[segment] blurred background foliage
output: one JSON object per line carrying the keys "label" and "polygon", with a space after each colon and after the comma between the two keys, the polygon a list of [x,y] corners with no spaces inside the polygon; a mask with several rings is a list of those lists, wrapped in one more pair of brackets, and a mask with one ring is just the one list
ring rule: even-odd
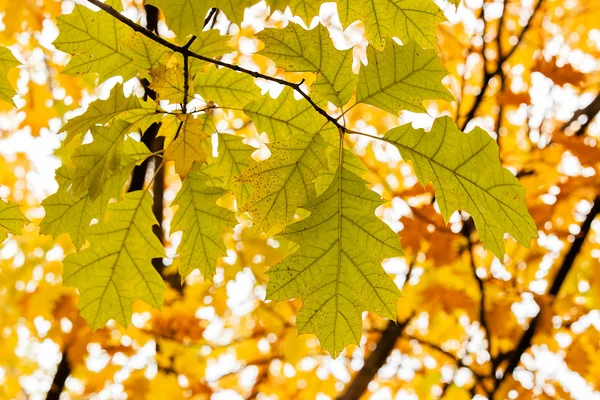
{"label": "blurred background foliage", "polygon": [[[264,302],[267,269],[285,256],[286,243],[256,234],[246,216],[238,215],[239,225],[225,237],[229,255],[220,262],[214,285],[194,273],[183,285],[172,279],[162,312],[137,303],[132,324],[127,330],[114,323],[93,333],[76,310],[77,293],[61,285],[62,258],[74,249],[67,234],[54,239],[38,233],[43,210],[39,203],[57,188],[53,172],[69,155],[68,148],[55,152],[63,135],[56,135],[61,125],[99,96],[106,96],[115,79],[95,88],[96,76],[75,77],[59,74],[69,57],[53,48],[57,16],[71,11],[72,2],[49,0],[0,0],[0,44],[8,46],[23,65],[8,75],[18,89],[14,107],[0,102],[0,197],[18,203],[31,221],[19,236],[11,236],[0,247],[0,399],[250,399],[405,398],[590,399],[600,393],[600,221],[594,219],[600,211],[599,163],[600,109],[600,2],[584,0],[467,0],[458,7],[439,1],[449,21],[438,26],[438,49],[449,75],[443,81],[457,99],[454,103],[428,102],[428,116],[404,112],[399,118],[364,104],[353,108],[345,117],[363,132],[382,133],[404,121],[428,128],[435,116],[450,115],[467,131],[479,125],[499,141],[502,163],[519,177],[527,192],[527,203],[539,229],[539,239],[528,250],[507,239],[507,255],[502,264],[482,247],[467,215],[456,213],[447,227],[438,213],[432,189],[418,184],[410,165],[401,160],[395,148],[363,137],[347,139],[368,168],[365,177],[388,202],[377,213],[399,233],[407,256],[383,263],[403,292],[398,304],[398,325],[365,314],[361,347],[350,347],[336,360],[320,350],[318,341],[310,334],[298,337],[294,322],[300,301]],[[293,17],[290,11],[273,13],[263,2],[249,8],[240,27],[218,12],[213,27],[233,36],[226,60],[298,81],[313,75],[278,71],[272,62],[254,53],[259,44],[254,34],[265,27],[281,27]],[[340,49],[354,46],[355,68],[365,52],[364,28],[359,21],[342,32],[333,4],[324,4],[319,17]],[[219,129],[247,138],[248,143],[260,148],[264,141],[244,113],[229,111],[217,113]],[[180,235],[169,232],[170,204],[181,184],[172,167],[165,170],[163,225],[168,254],[173,257]],[[125,11],[131,18],[146,14],[142,1],[124,1]],[[176,270],[177,258],[164,260],[166,277]],[[128,87],[143,93],[141,82],[134,77]],[[159,34],[170,36],[161,15]]]}

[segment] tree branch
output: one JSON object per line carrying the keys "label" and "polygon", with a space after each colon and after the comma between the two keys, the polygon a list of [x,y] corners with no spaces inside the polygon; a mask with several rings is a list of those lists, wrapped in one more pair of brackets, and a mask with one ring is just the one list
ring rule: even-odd
{"label": "tree branch", "polygon": [[[557,296],[580,251],[591,229],[591,225],[600,212],[600,195],[594,199],[592,207],[586,218],[581,226],[580,232],[576,237],[564,258],[560,267],[550,287],[548,294],[553,297]],[[507,376],[511,375],[520,362],[521,357],[530,346],[540,317],[540,312],[532,320],[528,328],[521,338],[517,346],[511,353],[508,359],[508,365],[502,373],[501,377],[496,379],[492,397]]]}
{"label": "tree branch", "polygon": [[575,122],[582,116],[585,115],[587,118],[586,122],[579,128],[575,134],[577,136],[582,136],[587,128],[598,114],[600,113],[600,94],[598,94],[596,98],[589,104],[585,107],[576,111],[573,115],[572,118],[561,127],[561,131],[564,131]]}
{"label": "tree branch", "polygon": [[337,400],[356,400],[360,398],[366,390],[369,384],[373,379],[379,370],[385,363],[387,358],[394,348],[397,341],[410,321],[410,317],[399,325],[394,321],[390,320],[377,343],[377,346],[365,361],[364,365],[359,371],[346,389],[345,393],[337,397]]}
{"label": "tree branch", "polygon": [[483,280],[477,275],[475,262],[474,259],[473,242],[471,238],[471,234],[474,229],[474,223],[471,217],[469,220],[464,223],[462,231],[463,236],[467,239],[467,246],[469,253],[471,269],[472,269],[473,276],[478,285],[480,293],[479,316],[480,323],[488,341],[489,354],[493,364],[494,357],[492,355],[492,340],[491,331],[488,325],[485,312],[486,294]]}
{"label": "tree branch", "polygon": [[54,377],[51,387],[46,396],[46,400],[59,400],[61,394],[64,388],[67,379],[71,373],[71,366],[67,355],[67,351],[64,349],[61,360],[57,367],[57,371]]}
{"label": "tree branch", "polygon": [[301,87],[302,83],[295,83],[247,69],[234,64],[230,64],[198,54],[190,50],[185,46],[179,46],[164,39],[142,26],[134,22],[123,15],[109,5],[97,0],[87,0],[89,3],[94,5],[126,25],[150,39],[163,46],[186,57],[193,58],[252,76],[274,82],[291,88],[297,92],[320,114],[339,129],[345,132],[345,128],[335,118],[331,116],[322,108],[315,103],[310,96],[303,91]]}
{"label": "tree branch", "polygon": [[462,359],[447,351],[441,348],[440,346],[423,339],[413,336],[406,335],[407,339],[416,340],[420,345],[428,347],[439,352],[452,359],[458,366],[470,369],[473,375],[477,380],[478,382],[482,382],[486,377],[479,374],[472,370],[472,368],[464,363]]}
{"label": "tree branch", "polygon": [[498,62],[496,67],[493,71],[489,72],[485,66],[485,54],[483,54],[484,62],[483,61],[484,69],[484,74],[483,81],[480,92],[475,99],[473,105],[467,114],[463,123],[462,128],[463,132],[467,125],[475,116],[485,96],[485,94],[493,77],[502,72],[502,68],[504,64],[512,55],[517,49],[522,41],[524,36],[530,28],[533,20],[541,8],[544,0],[538,0],[538,1],[528,22],[518,36],[516,44],[504,55],[498,53]]}

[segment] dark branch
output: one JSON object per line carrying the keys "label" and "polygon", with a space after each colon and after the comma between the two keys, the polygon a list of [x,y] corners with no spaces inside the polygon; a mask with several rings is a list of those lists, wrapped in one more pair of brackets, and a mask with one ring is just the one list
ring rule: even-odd
{"label": "dark branch", "polygon": [[319,106],[301,89],[301,85],[267,75],[241,67],[237,65],[231,64],[195,53],[184,46],[179,46],[164,39],[142,26],[129,19],[110,6],[98,0],[86,0],[128,26],[135,31],[140,33],[148,38],[165,47],[186,57],[194,58],[200,60],[252,76],[274,82],[291,88],[298,92],[315,110],[338,128],[345,132],[345,128],[337,120],[337,119],[329,115],[324,109]]}
{"label": "dark branch", "polygon": [[369,384],[373,379],[379,370],[385,363],[387,358],[394,348],[398,339],[402,334],[410,319],[404,322],[398,325],[395,321],[390,320],[377,343],[377,346],[365,361],[364,365],[354,378],[350,384],[346,389],[345,393],[339,396],[336,400],[355,400],[360,398],[366,390]]}
{"label": "dark branch", "polygon": [[457,356],[443,349],[438,345],[427,341],[427,340],[412,336],[406,335],[407,339],[416,340],[420,345],[428,347],[439,352],[452,359],[456,364],[458,366],[462,368],[466,368],[470,369],[473,375],[480,384],[484,381],[485,377],[479,374],[472,370],[470,366],[465,364],[463,360]]}
{"label": "dark branch", "polygon": [[[553,297],[557,296],[568,274],[572,268],[579,253],[591,229],[593,221],[600,212],[600,195],[594,199],[592,207],[581,227],[580,232],[576,237],[564,258],[560,267],[550,287],[548,294]],[[496,380],[495,385],[494,392],[498,389],[506,377],[511,375],[520,362],[521,357],[530,346],[540,317],[539,313],[531,322],[528,328],[521,338],[517,346],[510,355],[508,359],[508,364],[501,377]]]}
{"label": "dark branch", "polygon": [[587,128],[598,114],[600,113],[600,93],[590,104],[583,108],[578,110],[573,114],[572,118],[561,127],[561,130],[564,131],[574,123],[582,116],[585,115],[587,119],[580,127],[575,134],[576,136],[580,136],[584,134]]}
{"label": "dark branch", "polygon": [[213,20],[212,24],[213,26],[216,21],[218,10],[218,8],[211,8],[211,9],[209,12],[209,13],[205,19],[204,23],[204,27],[208,26],[211,20]]}
{"label": "dark branch", "polygon": [[471,217],[469,220],[464,222],[462,233],[466,238],[468,243],[467,246],[469,253],[471,269],[472,269],[473,276],[478,285],[480,293],[479,316],[480,323],[488,341],[488,347],[492,363],[494,358],[492,354],[492,338],[491,331],[487,322],[485,305],[486,301],[486,294],[483,280],[477,275],[475,262],[474,259],[473,242],[471,236],[471,234],[474,229],[474,223]]}
{"label": "dark branch", "polygon": [[481,89],[468,113],[467,113],[461,129],[464,130],[469,122],[474,118],[484,98],[491,81],[495,76],[502,73],[502,68],[504,64],[513,54],[517,50],[525,35],[531,27],[534,19],[536,15],[540,10],[544,0],[539,0],[535,7],[529,20],[519,35],[516,44],[504,55],[498,53],[498,61],[496,67],[493,71],[489,72],[486,67],[485,58],[485,54],[482,55],[484,60],[483,65],[484,75]]}
{"label": "dark branch", "polygon": [[[181,105],[182,113],[185,114],[187,113],[187,109],[189,90],[190,90],[189,85],[190,76],[189,75],[189,56],[186,54],[183,55],[184,62],[183,69],[184,91],[182,103]],[[182,47],[188,50],[192,43],[196,40],[196,36],[192,36],[188,42]],[[179,125],[173,140],[177,139],[181,131],[183,125],[183,121]]]}
{"label": "dark branch", "polygon": [[71,373],[71,366],[67,355],[67,351],[65,350],[62,355],[62,358],[60,362],[57,367],[57,371],[55,375],[50,389],[47,394],[46,400],[59,400],[61,394],[64,389],[65,385],[67,379]]}

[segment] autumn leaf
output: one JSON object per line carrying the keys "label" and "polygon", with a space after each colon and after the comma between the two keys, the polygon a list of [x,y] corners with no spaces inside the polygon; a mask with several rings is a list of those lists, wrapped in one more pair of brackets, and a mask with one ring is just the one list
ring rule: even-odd
{"label": "autumn leaf", "polygon": [[211,280],[215,272],[217,259],[226,255],[226,248],[223,242],[217,240],[226,230],[232,229],[236,222],[232,213],[224,208],[217,205],[217,200],[227,193],[223,189],[207,185],[205,177],[199,172],[200,165],[196,163],[194,169],[187,175],[179,192],[173,203],[179,207],[175,214],[171,226],[174,231],[180,230],[185,232],[189,238],[181,244],[178,250],[180,257],[180,275],[184,280],[195,268],[199,268],[205,279]]}
{"label": "autumn leaf", "polygon": [[25,216],[20,210],[18,205],[5,202],[0,200],[0,242],[4,241],[7,237],[7,233],[19,234],[24,224],[29,221]]}
{"label": "autumn leaf", "polygon": [[367,52],[369,64],[360,68],[356,99],[357,103],[366,103],[380,108],[393,114],[397,114],[402,109],[415,112],[424,112],[423,100],[440,99],[452,102],[453,98],[440,80],[447,74],[441,64],[434,50],[423,50],[414,42],[410,42],[406,45],[402,46],[390,41],[381,52],[370,46]]}
{"label": "autumn leaf", "polygon": [[317,101],[330,101],[339,107],[345,105],[351,97],[356,85],[357,77],[352,71],[352,50],[339,51],[335,48],[326,28],[320,25],[309,31],[304,30],[298,25],[291,23],[284,29],[269,29],[256,35],[266,46],[260,53],[275,61],[277,66],[293,72],[313,72],[317,74],[317,78],[312,88],[312,94]]}
{"label": "autumn leaf", "polygon": [[124,326],[129,326],[132,313],[132,306],[135,300],[142,300],[156,308],[162,307],[165,284],[150,262],[153,258],[165,256],[163,247],[152,232],[152,226],[156,221],[151,210],[152,199],[146,191],[136,191],[125,196],[123,202],[109,205],[106,219],[93,226],[89,233],[90,247],[80,252],[69,255],[64,261],[64,280],[66,285],[76,287],[81,293],[78,306],[82,315],[94,330],[100,328],[110,319],[115,319]]}
{"label": "autumn leaf", "polygon": [[192,168],[194,162],[206,162],[206,155],[201,143],[212,134],[212,126],[208,115],[204,114],[196,118],[192,116],[183,115],[179,116],[179,120],[176,132],[176,136],[166,149],[164,155],[165,160],[174,161],[176,170],[181,178],[185,177]]}
{"label": "autumn leaf", "polygon": [[308,218],[289,226],[284,232],[284,237],[300,245],[299,250],[268,271],[270,279],[266,297],[275,300],[281,300],[298,297],[304,301],[296,321],[299,333],[315,333],[321,342],[321,346],[335,356],[348,344],[358,344],[361,336],[361,311],[371,311],[390,319],[395,318],[399,290],[379,264],[383,259],[401,255],[399,237],[371,212],[380,204],[378,196],[366,188],[366,182],[342,167],[336,173],[336,178],[322,195],[303,207],[312,213]]}
{"label": "autumn leaf", "polygon": [[466,210],[473,218],[484,245],[488,248],[502,261],[504,254],[504,233],[509,232],[518,242],[527,247],[531,239],[537,237],[537,230],[534,222],[527,210],[524,201],[524,190],[515,177],[507,170],[502,168],[498,160],[498,147],[494,140],[480,128],[476,128],[469,134],[463,134],[447,116],[436,120],[430,132],[414,129],[408,124],[394,129],[385,134],[385,140],[397,146],[402,156],[413,162],[415,172],[422,184],[433,182],[440,211],[447,223],[454,210]]}
{"label": "autumn leaf", "polygon": [[17,60],[9,49],[0,46],[0,98],[5,101],[13,104],[12,98],[16,93],[7,76],[9,71],[13,68],[19,66],[20,62]]}

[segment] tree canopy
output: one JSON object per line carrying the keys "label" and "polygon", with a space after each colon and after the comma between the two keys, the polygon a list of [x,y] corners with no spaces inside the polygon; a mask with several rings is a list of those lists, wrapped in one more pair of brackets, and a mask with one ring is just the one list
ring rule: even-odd
{"label": "tree canopy", "polygon": [[587,1],[421,0],[326,1],[322,0],[144,0],[41,0],[37,2],[4,2],[0,37],[0,271],[1,283],[0,398],[345,399],[373,398],[464,399],[592,398],[600,388],[596,358],[600,353],[600,224],[599,146],[600,128],[600,6]]}

